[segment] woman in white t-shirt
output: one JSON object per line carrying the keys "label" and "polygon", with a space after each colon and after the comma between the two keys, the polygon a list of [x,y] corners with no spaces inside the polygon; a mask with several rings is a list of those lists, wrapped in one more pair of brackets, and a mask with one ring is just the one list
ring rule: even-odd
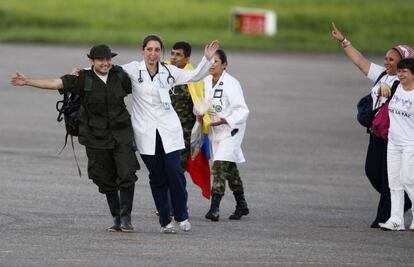
{"label": "woman in white t-shirt", "polygon": [[[397,72],[400,83],[389,103],[389,114],[390,124],[388,136],[387,164],[388,168],[388,178],[391,195],[391,217],[384,223],[380,223],[380,229],[396,231],[405,229],[404,222],[404,190],[408,195],[412,202],[414,199],[414,58],[408,58],[400,61],[397,65]],[[410,230],[414,230],[414,219],[410,226]]]}
{"label": "woman in white t-shirt", "polygon": [[[383,66],[378,65],[365,58],[356,48],[352,46],[350,42],[337,28],[333,22],[331,35],[343,48],[345,53],[367,78],[374,82],[374,84],[371,90],[371,94],[373,101],[373,108],[380,107],[388,98],[379,96],[382,90],[384,95],[389,96],[392,85],[398,80],[397,73],[397,63],[402,59],[409,57],[412,51],[411,47],[404,45],[398,45],[388,50],[384,58]],[[390,191],[388,186],[387,163],[387,141],[370,133],[368,150],[367,151],[365,166],[365,173],[373,187],[380,193],[380,198],[377,210],[377,214],[370,228],[380,228],[379,223],[383,223],[389,218],[391,202],[390,197]],[[406,196],[405,207],[405,211],[411,207],[411,201]]]}

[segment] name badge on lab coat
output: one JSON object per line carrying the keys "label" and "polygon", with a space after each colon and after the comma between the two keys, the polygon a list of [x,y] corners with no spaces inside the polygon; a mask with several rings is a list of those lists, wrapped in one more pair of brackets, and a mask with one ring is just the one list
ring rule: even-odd
{"label": "name badge on lab coat", "polygon": [[223,89],[215,89],[214,93],[213,98],[221,98],[223,93]]}
{"label": "name badge on lab coat", "polygon": [[157,91],[159,91],[160,98],[165,110],[169,110],[170,108],[171,101],[168,89],[161,89],[161,88]]}

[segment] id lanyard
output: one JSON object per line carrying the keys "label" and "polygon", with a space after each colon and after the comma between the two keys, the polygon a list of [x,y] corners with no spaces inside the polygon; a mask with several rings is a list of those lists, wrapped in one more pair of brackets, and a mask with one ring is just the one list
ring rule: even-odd
{"label": "id lanyard", "polygon": [[171,100],[169,92],[170,90],[169,85],[167,86],[161,81],[159,73],[156,76],[157,79],[159,84],[159,88],[158,90],[160,98],[164,108],[164,110],[170,110],[171,102]]}
{"label": "id lanyard", "polygon": [[[157,78],[159,86],[158,92],[162,103],[165,110],[169,110],[170,109],[171,101],[169,93],[170,89],[174,86],[175,80],[175,79],[171,74],[170,70],[164,65],[166,64],[161,63],[162,66],[166,69],[168,73],[167,82],[167,86],[161,81],[160,77],[160,73],[158,73],[154,76]],[[142,70],[139,70],[139,76],[138,81],[139,83],[143,83],[142,72]],[[168,86],[172,86],[169,89]]]}

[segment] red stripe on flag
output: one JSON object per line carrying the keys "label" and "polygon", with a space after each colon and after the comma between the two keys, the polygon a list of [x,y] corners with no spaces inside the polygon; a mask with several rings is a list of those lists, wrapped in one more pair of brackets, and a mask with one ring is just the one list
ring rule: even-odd
{"label": "red stripe on flag", "polygon": [[200,187],[202,191],[202,194],[205,198],[210,199],[211,191],[210,168],[209,164],[209,160],[205,154],[201,150],[193,161],[190,154],[187,164],[187,169],[194,183]]}

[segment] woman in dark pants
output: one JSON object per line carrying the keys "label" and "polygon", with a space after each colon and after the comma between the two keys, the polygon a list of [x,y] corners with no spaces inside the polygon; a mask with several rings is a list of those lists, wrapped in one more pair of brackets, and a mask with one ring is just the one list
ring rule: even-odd
{"label": "woman in dark pants", "polygon": [[[336,27],[332,22],[332,37],[339,42],[346,54],[368,79],[372,80],[374,84],[371,90],[371,94],[375,108],[383,104],[388,99],[385,97],[379,97],[379,95],[384,88],[391,88],[394,82],[398,81],[397,72],[397,65],[400,60],[411,55],[411,48],[405,45],[399,45],[388,50],[384,59],[383,66],[378,65],[366,59],[356,48],[352,46],[350,42]],[[384,140],[370,133],[370,137],[365,166],[365,171],[368,178],[374,189],[380,193],[380,198],[377,210],[377,214],[370,228],[379,228],[379,223],[385,222],[390,216],[391,203],[390,196],[390,190],[388,185],[387,162],[387,140]],[[411,202],[405,194],[405,210],[411,209]]]}
{"label": "woman in dark pants", "polygon": [[209,68],[213,63],[212,58],[219,45],[218,41],[214,41],[207,45],[204,51],[204,57],[194,70],[184,70],[172,65],[164,65],[161,60],[164,50],[164,46],[160,37],[156,35],[147,35],[143,41],[141,50],[143,61],[134,61],[121,66],[131,79],[133,100],[131,121],[138,150],[149,172],[150,185],[155,204],[160,215],[159,220],[162,233],[176,233],[177,228],[171,217],[168,199],[168,192],[171,192],[171,199],[174,212],[174,218],[180,230],[187,232],[192,228],[188,219],[186,181],[180,165],[180,158],[181,150],[185,148],[182,127],[178,116],[171,104],[170,91],[174,86],[198,81],[207,76]]}

